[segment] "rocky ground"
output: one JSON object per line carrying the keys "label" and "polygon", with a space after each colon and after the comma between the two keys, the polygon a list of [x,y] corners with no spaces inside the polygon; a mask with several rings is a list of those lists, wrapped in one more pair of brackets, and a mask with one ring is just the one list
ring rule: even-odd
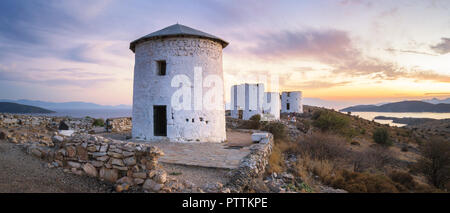
{"label": "rocky ground", "polygon": [[4,140],[0,140],[0,193],[14,192],[15,193],[35,193],[68,192],[77,193],[81,192],[96,193],[114,192],[114,186],[90,177],[77,175],[64,172],[62,168],[48,168],[47,163],[27,154],[21,150],[20,146],[10,143]]}

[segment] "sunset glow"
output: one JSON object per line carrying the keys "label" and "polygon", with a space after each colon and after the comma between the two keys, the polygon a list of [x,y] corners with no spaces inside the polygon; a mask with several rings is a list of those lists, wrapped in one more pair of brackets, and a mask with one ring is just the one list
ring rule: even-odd
{"label": "sunset glow", "polygon": [[83,1],[7,1],[0,1],[0,99],[31,99],[49,101],[84,101],[102,104],[132,104],[134,54],[129,49],[129,43],[142,36],[178,22],[218,36],[231,43],[224,50],[223,56],[226,98],[230,98],[229,89],[231,85],[252,81],[252,76],[277,74],[280,79],[280,90],[302,90],[305,97],[309,97],[366,104],[411,99],[450,98],[450,1],[366,1],[362,0],[322,1],[130,1],[100,0],[87,3]]}

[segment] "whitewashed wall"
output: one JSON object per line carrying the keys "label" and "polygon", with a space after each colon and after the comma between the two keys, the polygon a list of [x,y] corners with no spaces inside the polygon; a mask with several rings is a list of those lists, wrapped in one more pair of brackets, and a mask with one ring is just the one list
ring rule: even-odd
{"label": "whitewashed wall", "polygon": [[[300,91],[295,91],[291,92],[282,92],[281,103],[281,112],[284,113],[303,113],[302,96],[302,92]],[[287,103],[291,104],[290,105],[290,109],[288,111],[287,108]],[[289,97],[288,94],[288,93],[289,93]]]}
{"label": "whitewashed wall", "polygon": [[[166,38],[155,40],[147,41],[137,45],[135,51],[135,61],[133,95],[133,125],[132,134],[134,138],[150,141],[161,140],[167,140],[181,142],[222,142],[226,140],[225,118],[223,88],[222,83],[222,91],[220,99],[222,100],[216,110],[186,110],[178,111],[173,109],[171,105],[171,98],[173,93],[180,88],[171,88],[171,81],[174,76],[178,74],[183,74],[189,77],[193,84],[194,78],[194,67],[202,67],[203,73],[203,79],[210,74],[219,75],[223,82],[222,57],[222,44],[207,39],[193,38]],[[154,136],[153,131],[153,105],[167,105],[167,137]],[[161,76],[157,75],[157,60],[165,60],[167,64],[167,71],[165,76]],[[207,92],[209,88],[203,87],[203,93]],[[194,92],[192,88],[192,98],[194,98]],[[192,99],[192,109],[194,100]]]}
{"label": "whitewashed wall", "polygon": [[268,120],[279,120],[280,118],[281,103],[280,94],[277,92],[266,92],[264,96],[263,114],[266,115],[271,115],[269,116],[263,116],[268,118],[266,119]]}
{"label": "whitewashed wall", "polygon": [[247,84],[235,85],[231,87],[231,116],[234,118],[238,118],[238,111],[243,109],[243,120],[248,120],[254,115],[258,114],[262,114],[262,109],[264,97],[264,84]]}

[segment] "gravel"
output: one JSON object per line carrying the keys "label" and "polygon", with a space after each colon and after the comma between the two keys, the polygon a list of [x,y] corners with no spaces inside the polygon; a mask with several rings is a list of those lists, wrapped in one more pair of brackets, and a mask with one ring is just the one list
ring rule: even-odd
{"label": "gravel", "polygon": [[100,193],[113,192],[114,188],[112,184],[108,184],[91,177],[77,175],[63,172],[62,168],[47,168],[47,163],[23,152],[19,146],[0,140],[0,193],[63,193],[67,192],[74,193]]}

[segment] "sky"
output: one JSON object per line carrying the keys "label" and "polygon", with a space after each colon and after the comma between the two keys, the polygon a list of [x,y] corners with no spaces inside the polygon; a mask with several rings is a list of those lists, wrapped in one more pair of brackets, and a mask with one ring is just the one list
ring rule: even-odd
{"label": "sky", "polygon": [[223,63],[226,96],[228,100],[231,85],[255,81],[255,76],[279,76],[281,91],[302,90],[304,96],[329,100],[367,104],[393,101],[450,97],[450,1],[379,0],[375,1],[355,0],[320,0],[316,1],[280,0],[249,0],[245,1],[183,0],[152,1],[146,0],[44,0],[40,1],[20,0],[1,0],[0,5],[0,99],[28,99],[58,102],[71,101],[83,101],[109,105],[132,104],[134,54],[129,48],[129,43],[138,38],[173,24],[179,23],[217,36],[231,43],[223,50]]}

